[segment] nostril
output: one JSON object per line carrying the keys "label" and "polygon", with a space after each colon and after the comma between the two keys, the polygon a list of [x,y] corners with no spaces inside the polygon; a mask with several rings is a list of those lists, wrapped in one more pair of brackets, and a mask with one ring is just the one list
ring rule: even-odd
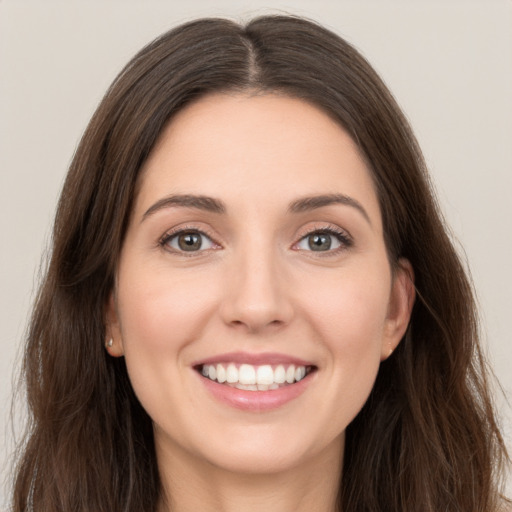
{"label": "nostril", "polygon": [[244,330],[244,332],[251,334],[261,332],[268,329],[273,330],[277,329],[283,326],[285,323],[279,320],[264,321],[263,319],[259,319],[251,318],[252,319],[236,320],[232,320],[229,324],[232,328],[237,329]]}

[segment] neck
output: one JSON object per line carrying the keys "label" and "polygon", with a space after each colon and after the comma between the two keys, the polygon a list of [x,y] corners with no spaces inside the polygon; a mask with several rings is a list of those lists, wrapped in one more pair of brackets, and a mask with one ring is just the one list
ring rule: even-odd
{"label": "neck", "polygon": [[335,512],[341,472],[341,465],[343,453],[343,442],[341,438],[332,444],[323,452],[307,459],[303,464],[278,472],[270,473],[236,473],[214,466],[206,461],[195,458],[188,453],[174,447],[172,457],[166,457],[163,451],[157,454],[164,496],[159,507],[159,512],[190,512],[200,510],[204,512],[262,512],[309,512],[313,510],[320,512]]}

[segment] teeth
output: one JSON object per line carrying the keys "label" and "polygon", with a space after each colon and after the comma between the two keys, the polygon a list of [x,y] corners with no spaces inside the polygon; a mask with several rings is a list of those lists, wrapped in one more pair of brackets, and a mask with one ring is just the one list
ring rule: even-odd
{"label": "teeth", "polygon": [[280,365],[275,369],[274,374],[274,382],[277,384],[283,384],[286,380],[286,371],[282,365]]}
{"label": "teeth", "polygon": [[222,383],[226,381],[226,371],[222,365],[218,364],[216,368],[217,380],[220,383]]}
{"label": "teeth", "polygon": [[250,385],[238,384],[238,383],[234,385],[235,388],[243,390],[257,391],[258,389],[257,385]]}
{"label": "teeth", "polygon": [[269,365],[254,366],[249,364],[242,364],[238,367],[233,363],[227,364],[203,365],[201,369],[201,374],[211,380],[230,385],[239,389],[258,391],[273,390],[288,384],[292,384],[301,380],[305,377],[308,372],[306,366],[300,366],[290,365],[286,367],[282,365],[273,366]]}
{"label": "teeth", "polygon": [[266,365],[257,367],[256,375],[257,385],[264,385],[268,386],[274,383],[274,373],[270,365]]}
{"label": "teeth", "polygon": [[295,378],[295,367],[294,365],[290,365],[286,371],[286,382],[290,384],[294,382]]}
{"label": "teeth", "polygon": [[[229,364],[226,371],[226,381],[229,383],[237,383],[239,380],[239,372],[237,368],[234,364]],[[204,371],[203,369],[203,373],[204,375]]]}
{"label": "teeth", "polygon": [[[256,373],[255,368],[251,365],[246,364],[242,364],[239,369],[239,384],[252,385],[256,384]],[[211,379],[214,380],[216,379]]]}

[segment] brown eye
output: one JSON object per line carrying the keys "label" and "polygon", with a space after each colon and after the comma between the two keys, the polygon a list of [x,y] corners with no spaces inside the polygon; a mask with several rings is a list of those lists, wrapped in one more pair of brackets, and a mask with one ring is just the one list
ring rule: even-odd
{"label": "brown eye", "polygon": [[202,241],[201,236],[197,233],[184,233],[179,235],[178,235],[177,239],[180,249],[186,251],[195,251],[200,249],[202,245]]}
{"label": "brown eye", "polygon": [[169,236],[164,241],[164,245],[166,245],[178,252],[197,252],[212,248],[214,244],[209,237],[199,231],[188,230],[186,231],[182,231]]}
{"label": "brown eye", "polygon": [[331,249],[332,241],[332,235],[327,234],[323,233],[316,233],[308,236],[307,239],[307,243],[310,250],[315,251],[327,251]]}
{"label": "brown eye", "polygon": [[325,252],[341,247],[342,244],[339,238],[339,235],[326,232],[318,231],[311,233],[300,240],[298,244],[298,248],[306,251]]}
{"label": "brown eye", "polygon": [[331,229],[320,229],[311,232],[299,240],[295,247],[300,250],[311,252],[327,252],[333,254],[342,249],[351,247],[353,244],[352,240],[349,235],[344,232]]}

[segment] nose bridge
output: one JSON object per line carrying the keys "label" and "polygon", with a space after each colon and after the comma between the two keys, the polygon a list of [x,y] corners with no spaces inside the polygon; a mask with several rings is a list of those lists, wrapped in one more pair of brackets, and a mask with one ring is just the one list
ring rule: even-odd
{"label": "nose bridge", "polygon": [[243,250],[237,251],[232,260],[232,265],[229,271],[229,279],[228,292],[224,299],[223,312],[225,322],[234,325],[244,325],[248,330],[253,331],[259,330],[271,325],[275,326],[287,323],[292,315],[292,306],[286,285],[282,266],[276,246],[268,241],[256,244],[253,239],[251,244],[246,244]]}

